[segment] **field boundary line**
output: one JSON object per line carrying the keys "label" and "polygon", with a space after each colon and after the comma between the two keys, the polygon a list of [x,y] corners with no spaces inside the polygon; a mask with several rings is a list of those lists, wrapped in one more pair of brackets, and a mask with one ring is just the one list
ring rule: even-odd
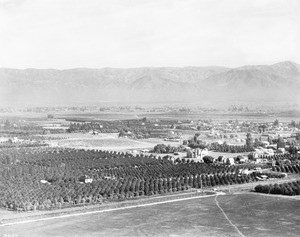
{"label": "field boundary line", "polygon": [[170,203],[188,200],[205,198],[212,197],[217,195],[219,194],[209,194],[211,195],[200,196],[196,196],[169,200],[158,202],[149,203],[133,205],[131,206],[121,207],[108,209],[102,210],[93,211],[80,213],[76,213],[64,215],[49,217],[24,221],[14,222],[2,224],[0,224],[0,227],[9,226],[20,224],[24,224],[42,221],[46,221],[50,220],[59,219],[70,217],[80,216],[85,215],[89,215],[93,214],[109,212],[114,211],[130,209],[148,206],[158,205],[161,204]]}
{"label": "field boundary line", "polygon": [[218,207],[222,212],[225,217],[230,224],[231,225],[233,226],[241,237],[245,237],[241,232],[236,225],[232,223],[232,222],[228,217],[224,211],[219,204],[217,198],[219,195],[218,193],[215,197],[215,200],[216,204]]}

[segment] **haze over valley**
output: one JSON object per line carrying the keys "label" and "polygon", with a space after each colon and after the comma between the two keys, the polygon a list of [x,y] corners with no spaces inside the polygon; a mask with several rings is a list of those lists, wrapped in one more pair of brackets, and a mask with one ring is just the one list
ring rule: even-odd
{"label": "haze over valley", "polygon": [[211,66],[213,67],[150,67],[122,69],[118,68],[103,68],[99,69],[85,68],[78,68],[62,70],[50,69],[24,69],[0,68],[0,84],[1,106],[60,106],[84,104],[89,105],[101,102],[131,102],[148,103],[196,102],[200,104],[222,102],[225,106],[233,102],[239,102],[247,104],[256,103],[267,105],[276,103],[300,104],[300,65],[290,61],[286,61],[270,65],[251,65],[234,68]]}

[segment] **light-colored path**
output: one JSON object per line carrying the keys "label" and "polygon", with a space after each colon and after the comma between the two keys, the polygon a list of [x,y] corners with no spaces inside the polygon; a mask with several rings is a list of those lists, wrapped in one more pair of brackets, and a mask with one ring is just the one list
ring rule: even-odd
{"label": "light-colored path", "polygon": [[300,195],[296,196],[290,196],[278,194],[272,194],[260,193],[256,192],[250,193],[252,192],[248,193],[254,195],[258,195],[274,198],[290,199],[291,199],[300,201]]}
{"label": "light-colored path", "polygon": [[38,219],[30,220],[15,222],[0,224],[0,227],[9,226],[20,224],[32,223],[35,222],[46,221],[56,219],[60,219],[64,218],[71,217],[86,215],[101,213],[109,212],[113,211],[131,209],[141,207],[157,205],[166,203],[170,203],[188,200],[205,198],[212,197],[217,195],[224,194],[220,192],[215,194],[202,196],[196,196],[183,198],[170,200],[163,201],[150,203],[143,204],[130,206],[125,207],[121,207],[109,209],[94,211],[80,213],[76,213],[64,215],[57,216],[51,217],[47,217]]}
{"label": "light-colored path", "polygon": [[217,198],[219,195],[217,195],[216,194],[215,199],[216,204],[223,214],[227,220],[230,224],[231,225],[233,226],[241,237],[245,237],[241,232],[236,225],[233,224],[224,211],[219,204]]}

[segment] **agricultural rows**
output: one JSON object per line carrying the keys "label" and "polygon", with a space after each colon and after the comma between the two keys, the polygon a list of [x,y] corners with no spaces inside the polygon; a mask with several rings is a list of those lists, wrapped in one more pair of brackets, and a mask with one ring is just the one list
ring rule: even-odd
{"label": "agricultural rows", "polygon": [[[25,149],[8,149],[0,154],[0,206],[14,210],[41,210],[90,203],[101,203],[108,200],[120,200],[161,194],[186,190],[190,188],[201,188],[244,183],[257,181],[260,174],[255,172],[245,175],[238,174],[239,169],[246,167],[240,166],[213,165],[192,162],[180,163],[175,163],[171,160],[140,155],[135,156],[131,154],[102,151],[91,151],[68,149],[55,150],[51,149],[35,149],[29,150]],[[274,178],[282,178],[284,175],[267,173],[267,176]],[[85,183],[81,177],[88,177],[92,179],[92,183]]]}
{"label": "agricultural rows", "polygon": [[285,159],[290,161],[292,162],[296,162],[300,161],[300,154],[293,154],[287,153],[285,154],[280,154],[270,155],[272,156],[268,155],[261,155],[260,158],[263,158],[271,160],[271,159],[276,160],[285,160]]}
{"label": "agricultural rows", "polygon": [[276,166],[271,169],[274,171],[280,172],[291,173],[300,173],[300,168],[299,164],[297,165],[288,165]]}

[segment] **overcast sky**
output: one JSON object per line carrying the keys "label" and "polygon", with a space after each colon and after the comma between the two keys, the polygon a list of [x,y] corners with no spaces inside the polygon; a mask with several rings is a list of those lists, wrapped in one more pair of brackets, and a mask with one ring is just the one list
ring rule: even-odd
{"label": "overcast sky", "polygon": [[99,68],[104,67],[178,66],[201,66],[216,65],[234,67],[249,64],[270,64],[281,61],[289,60],[300,63],[300,0],[294,0],[134,0],[0,0],[0,67],[25,68],[56,68],[61,69],[79,67]]}

